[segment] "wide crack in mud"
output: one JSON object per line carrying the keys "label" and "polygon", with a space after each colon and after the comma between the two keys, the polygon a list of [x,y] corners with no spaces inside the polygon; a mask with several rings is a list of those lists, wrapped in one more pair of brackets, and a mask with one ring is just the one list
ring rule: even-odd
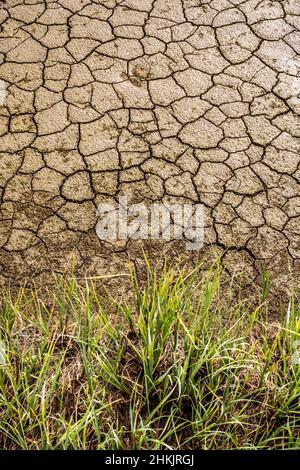
{"label": "wide crack in mud", "polygon": [[[135,257],[140,247],[149,245],[136,241],[107,244],[100,242],[95,233],[97,207],[100,203],[116,201],[119,195],[127,195],[130,202],[201,203],[205,206],[205,248],[190,258],[212,257],[225,251],[223,261],[229,270],[244,269],[253,280],[263,265],[282,280],[291,272],[295,276],[299,270],[300,192],[299,188],[300,112],[300,0],[89,0],[29,1],[7,0],[0,5],[0,74],[2,97],[0,112],[0,190],[1,201],[0,258],[1,283],[30,276],[44,280],[49,271],[61,272],[73,262],[77,273],[123,272],[127,257]],[[150,243],[154,257],[166,252],[186,255],[179,242],[172,244]]]}

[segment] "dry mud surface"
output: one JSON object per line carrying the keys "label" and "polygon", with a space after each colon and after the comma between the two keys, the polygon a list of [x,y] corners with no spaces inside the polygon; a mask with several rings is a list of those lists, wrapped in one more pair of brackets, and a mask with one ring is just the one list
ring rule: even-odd
{"label": "dry mud surface", "polygon": [[[169,251],[172,256],[213,257],[228,248],[223,260],[229,270],[243,269],[254,279],[262,266],[269,267],[281,280],[299,272],[300,191],[299,187],[300,111],[300,0],[9,0],[0,2],[0,85],[7,89],[0,108],[0,278],[3,285],[9,280],[17,282],[28,276],[43,280],[51,270],[62,272],[73,261],[77,272],[107,273],[124,271],[127,259],[135,257],[141,246],[152,249],[153,258]],[[131,202],[199,202],[205,205],[205,248],[199,253],[186,253],[180,243],[117,242],[110,245],[99,241],[95,232],[97,204],[115,200],[120,194],[127,195]]]}

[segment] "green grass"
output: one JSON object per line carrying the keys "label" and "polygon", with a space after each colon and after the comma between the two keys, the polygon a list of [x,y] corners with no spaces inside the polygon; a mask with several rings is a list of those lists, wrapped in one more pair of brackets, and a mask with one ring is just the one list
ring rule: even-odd
{"label": "green grass", "polygon": [[56,285],[47,293],[34,289],[21,288],[17,296],[4,294],[1,305],[0,331],[6,350],[6,364],[0,368],[0,449],[295,449],[300,448],[300,366],[292,363],[293,345],[299,339],[300,321],[300,303],[291,297],[288,309],[283,306],[276,319],[268,315],[269,278],[265,273],[263,290],[257,296],[257,306],[253,309],[249,303],[233,293],[234,278],[225,288],[224,276],[219,266],[215,265],[203,276],[198,269],[186,273],[177,266],[173,270],[165,268],[160,275],[147,265],[147,281],[140,287],[135,271],[130,270],[131,288],[127,302],[112,300],[108,294],[99,294],[97,279],[78,282],[71,275],[56,279]]}

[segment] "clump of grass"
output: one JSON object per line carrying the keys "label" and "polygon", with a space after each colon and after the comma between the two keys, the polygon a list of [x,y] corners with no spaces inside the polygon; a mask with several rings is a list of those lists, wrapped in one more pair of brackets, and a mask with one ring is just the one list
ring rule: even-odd
{"label": "clump of grass", "polygon": [[295,359],[294,345],[299,341],[300,307],[298,300],[291,297],[287,314],[276,320],[267,317],[267,289],[258,295],[258,305],[252,311],[240,295],[235,301],[229,286],[224,293],[222,269],[216,264],[204,276],[198,268],[191,272],[165,267],[160,275],[148,265],[148,278],[142,288],[134,270],[130,270],[132,290],[130,302],[111,300],[109,294],[100,296],[95,279],[79,283],[73,276],[58,278],[55,287],[46,295],[38,290],[22,288],[14,299],[7,291],[1,300],[0,333],[7,360],[0,369],[0,445],[2,449],[290,449],[300,448],[300,366]]}

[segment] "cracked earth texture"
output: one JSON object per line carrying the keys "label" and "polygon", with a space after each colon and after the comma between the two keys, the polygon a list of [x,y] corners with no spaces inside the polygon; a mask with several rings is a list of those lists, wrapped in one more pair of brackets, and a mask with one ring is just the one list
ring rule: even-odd
{"label": "cracked earth texture", "polygon": [[[127,195],[130,201],[199,202],[205,205],[205,247],[200,254],[190,253],[190,257],[212,257],[225,251],[223,261],[229,270],[243,269],[253,280],[264,265],[281,278],[299,272],[300,191],[299,186],[300,114],[300,0],[7,0],[0,3],[0,80],[6,87],[6,97],[0,108],[0,189],[1,203],[0,252],[0,277],[2,284],[10,280],[16,282],[29,275],[42,280],[50,271],[61,272],[72,262],[78,272],[102,273],[124,271],[127,258],[135,257],[140,246],[148,246],[137,241],[111,244],[100,242],[95,233],[96,209],[99,203],[114,201],[121,194]],[[159,256],[171,249],[172,258],[185,253],[179,242],[168,244],[155,243],[154,247]]]}

